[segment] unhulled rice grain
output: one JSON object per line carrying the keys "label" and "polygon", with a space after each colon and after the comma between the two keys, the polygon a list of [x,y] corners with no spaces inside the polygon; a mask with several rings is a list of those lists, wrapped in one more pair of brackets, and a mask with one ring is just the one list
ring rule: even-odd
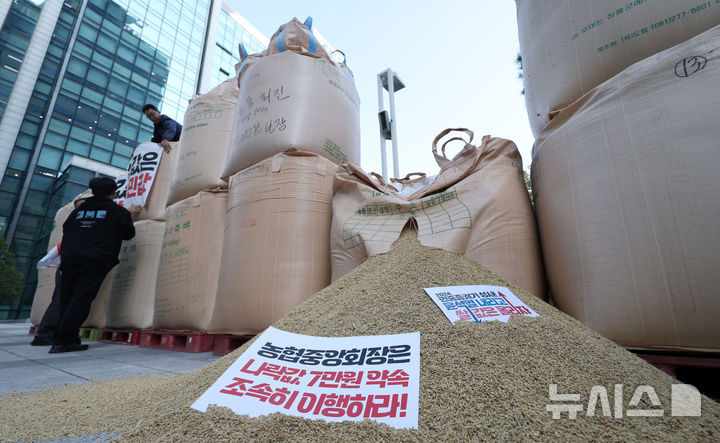
{"label": "unhulled rice grain", "polygon": [[[7,441],[54,438],[104,432],[123,432],[120,441],[370,441],[537,440],[669,441],[674,440],[710,441],[720,437],[720,405],[702,396],[702,417],[671,417],[671,385],[677,381],[578,322],[458,254],[420,246],[412,231],[404,233],[388,254],[376,256],[315,295],[273,326],[290,332],[321,336],[353,336],[421,332],[421,372],[419,430],[398,430],[373,422],[351,423],[328,423],[275,414],[257,419],[235,414],[224,408],[212,407],[204,414],[189,407],[250,344],[244,346],[198,371],[179,376],[113,380],[0,398],[0,440]],[[514,317],[507,323],[496,322],[451,324],[424,291],[423,287],[484,284],[507,286],[524,302],[541,315],[537,318]],[[585,411],[592,386],[605,386],[613,409],[614,384],[623,384],[623,406],[625,411],[637,386],[652,386],[661,401],[662,417],[603,417],[599,401],[594,416],[588,417]],[[558,393],[580,393],[583,409],[574,420],[564,416],[556,421],[547,410],[550,383],[558,384]],[[638,408],[652,407],[646,395]]]}

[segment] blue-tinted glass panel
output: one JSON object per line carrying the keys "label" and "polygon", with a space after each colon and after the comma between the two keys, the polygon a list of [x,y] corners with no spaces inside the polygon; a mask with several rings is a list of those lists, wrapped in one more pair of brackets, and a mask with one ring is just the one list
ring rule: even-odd
{"label": "blue-tinted glass panel", "polygon": [[40,153],[38,161],[38,165],[51,169],[57,170],[60,166],[60,162],[62,158],[63,150],[55,149],[47,145],[44,145]]}

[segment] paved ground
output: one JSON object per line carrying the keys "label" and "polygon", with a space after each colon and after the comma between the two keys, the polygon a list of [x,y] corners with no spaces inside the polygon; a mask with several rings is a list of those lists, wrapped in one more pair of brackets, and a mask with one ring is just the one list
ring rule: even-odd
{"label": "paved ground", "polygon": [[0,322],[0,396],[12,392],[25,392],[67,384],[75,384],[84,383],[90,380],[138,376],[173,375],[188,373],[219,359],[210,352],[198,353],[158,350],[92,341],[82,341],[90,346],[87,351],[58,354],[48,354],[49,346],[29,346],[33,337],[28,334],[30,323]]}

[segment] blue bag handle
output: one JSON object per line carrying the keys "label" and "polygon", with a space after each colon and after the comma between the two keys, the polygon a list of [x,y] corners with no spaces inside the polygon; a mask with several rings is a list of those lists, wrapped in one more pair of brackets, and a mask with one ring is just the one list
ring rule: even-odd
{"label": "blue bag handle", "polygon": [[238,70],[238,78],[239,78],[247,60],[248,53],[245,47],[241,42],[238,46],[241,59],[241,62],[240,66]]}
{"label": "blue bag handle", "polygon": [[353,78],[346,64],[346,56],[344,52],[338,49],[336,49],[330,54],[332,55],[336,53],[337,53],[341,54],[343,58],[342,65],[343,65],[345,74],[349,79],[353,80]]}

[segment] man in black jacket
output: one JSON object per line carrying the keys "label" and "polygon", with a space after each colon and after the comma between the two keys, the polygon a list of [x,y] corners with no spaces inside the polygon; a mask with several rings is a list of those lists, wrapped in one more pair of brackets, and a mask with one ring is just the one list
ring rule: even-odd
{"label": "man in black jacket", "polygon": [[95,177],[89,183],[93,196],[89,198],[78,208],[73,211],[63,225],[61,264],[62,271],[61,292],[59,306],[59,318],[56,330],[55,342],[49,352],[56,353],[87,350],[88,346],[77,342],[80,327],[87,317],[94,299],[105,277],[111,268],[119,263],[118,256],[122,241],[131,239],[136,235],[130,212],[113,201],[116,189],[115,180],[105,177]]}
{"label": "man in black jacket", "polygon": [[172,148],[169,142],[178,141],[180,138],[182,130],[182,125],[177,122],[166,115],[161,113],[153,104],[147,104],[143,106],[142,110],[146,117],[152,121],[154,125],[154,132],[151,141],[160,145],[166,152],[170,152]]}

